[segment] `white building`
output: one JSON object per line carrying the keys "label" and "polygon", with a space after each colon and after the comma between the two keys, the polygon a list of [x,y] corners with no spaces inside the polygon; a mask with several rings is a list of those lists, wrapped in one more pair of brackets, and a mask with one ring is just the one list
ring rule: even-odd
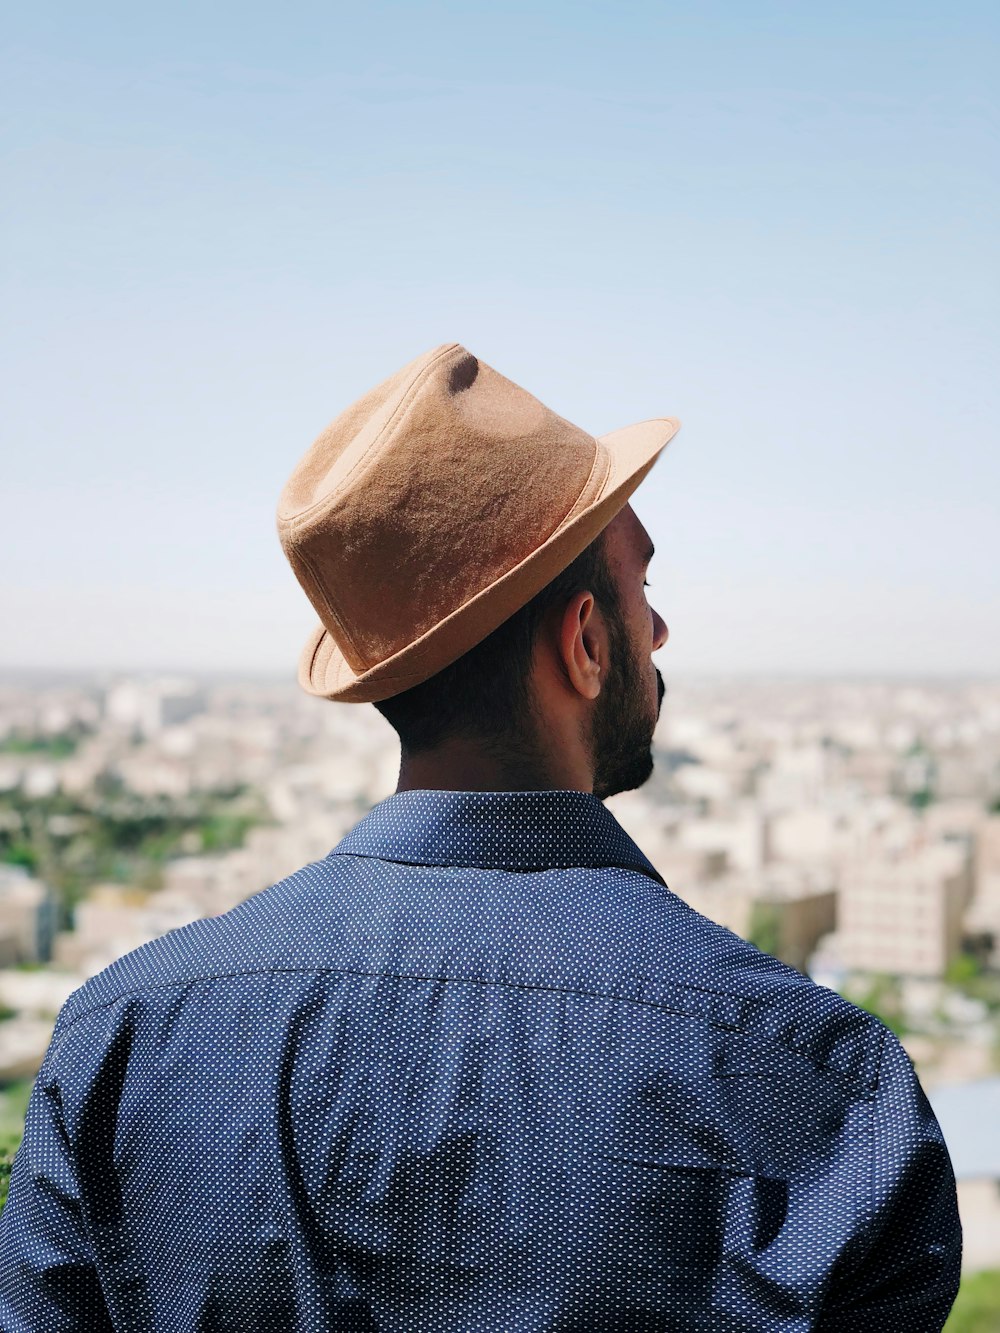
{"label": "white building", "polygon": [[0,864],[0,967],[9,967],[24,962],[34,962],[47,959],[50,950],[54,926],[55,905],[47,885],[31,876],[22,867]]}
{"label": "white building", "polygon": [[934,843],[896,849],[875,844],[866,852],[852,854],[841,866],[838,908],[838,946],[843,963],[848,969],[911,976],[941,976],[960,949],[963,914],[971,893],[972,870],[968,847],[953,843]]}

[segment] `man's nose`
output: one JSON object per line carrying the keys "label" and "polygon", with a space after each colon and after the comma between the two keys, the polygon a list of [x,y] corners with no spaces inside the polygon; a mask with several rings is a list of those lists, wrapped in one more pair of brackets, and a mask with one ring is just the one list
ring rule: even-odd
{"label": "man's nose", "polygon": [[657,612],[653,609],[652,613],[653,623],[653,651],[657,650],[665,645],[669,636],[669,631],[667,625]]}

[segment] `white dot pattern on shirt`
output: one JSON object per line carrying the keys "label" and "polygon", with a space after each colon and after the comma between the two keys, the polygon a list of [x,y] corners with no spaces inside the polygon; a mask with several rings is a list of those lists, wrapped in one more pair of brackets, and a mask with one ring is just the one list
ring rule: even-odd
{"label": "white dot pattern on shirt", "polygon": [[[83,1257],[91,1245],[115,1330],[373,1329],[427,1333],[491,1330],[813,1329],[839,1262],[852,1263],[853,1284],[836,1298],[860,1301],[881,1283],[886,1323],[844,1322],[842,1328],[926,1329],[946,1306],[954,1267],[953,1187],[940,1135],[898,1042],[870,1017],[695,913],[672,894],[604,806],[584,793],[407,793],[385,800],[328,855],[221,917],[187,926],[121,959],[67,1001],[36,1090],[0,1236],[0,1307],[29,1291],[23,1271],[46,1272],[47,1248],[64,1255],[61,1317],[37,1299],[35,1333],[89,1326],[95,1293]],[[66,1201],[35,1223],[29,1211],[38,1192]],[[910,1273],[917,1254],[922,1274],[885,1293],[886,1274]],[[877,1259],[865,1246],[879,1226]]]}

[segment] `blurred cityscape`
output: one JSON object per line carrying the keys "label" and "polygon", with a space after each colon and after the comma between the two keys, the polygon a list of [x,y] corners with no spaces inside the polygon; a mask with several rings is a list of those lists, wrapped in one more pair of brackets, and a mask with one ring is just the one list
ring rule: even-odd
{"label": "blurred cityscape", "polygon": [[[701,912],[879,1015],[903,1040],[940,1115],[959,1178],[968,1271],[1000,1266],[1000,1160],[983,1142],[984,1106],[996,1103],[1000,1065],[1000,681],[673,680],[668,675],[652,780],[607,804],[678,894]],[[290,683],[153,676],[31,679],[0,679],[0,1138],[17,1139],[26,1098],[62,1002],[82,981],[131,948],[200,917],[218,914],[328,851],[397,781],[398,751],[394,735],[374,709],[316,701]]]}

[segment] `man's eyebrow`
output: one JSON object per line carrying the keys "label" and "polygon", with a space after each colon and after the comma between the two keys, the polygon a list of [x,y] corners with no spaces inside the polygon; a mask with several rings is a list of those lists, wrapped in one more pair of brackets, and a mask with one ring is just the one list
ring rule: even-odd
{"label": "man's eyebrow", "polygon": [[649,564],[655,555],[655,547],[651,540],[648,548],[644,554],[643,562],[644,566]]}

